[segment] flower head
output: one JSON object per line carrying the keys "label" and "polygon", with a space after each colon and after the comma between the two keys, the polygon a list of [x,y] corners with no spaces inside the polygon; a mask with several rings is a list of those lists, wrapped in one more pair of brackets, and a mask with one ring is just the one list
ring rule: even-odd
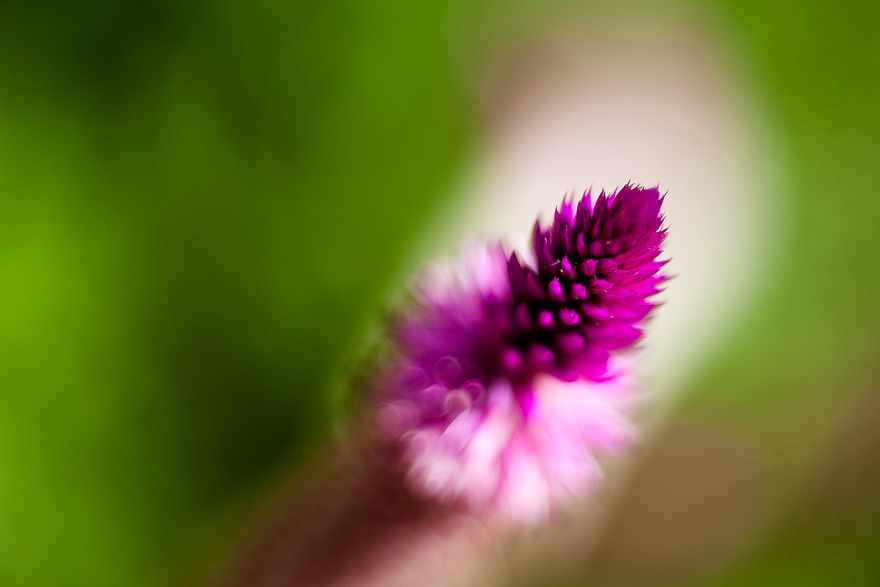
{"label": "flower head", "polygon": [[401,442],[414,488],[436,497],[461,501],[478,511],[505,512],[518,519],[540,519],[552,505],[586,493],[601,476],[596,456],[621,448],[633,434],[624,412],[633,390],[628,359],[616,352],[633,345],[641,336],[639,324],[655,306],[649,301],[666,277],[658,274],[664,263],[657,260],[664,237],[658,190],[627,185],[609,196],[601,193],[594,205],[588,192],[576,205],[566,199],[546,229],[536,224],[533,240],[534,267],[498,246],[478,251],[460,271],[438,270],[421,286],[418,305],[401,318],[394,333],[398,355],[383,381],[382,428]]}
{"label": "flower head", "polygon": [[644,189],[628,184],[609,196],[602,192],[593,204],[590,192],[585,194],[576,205],[565,199],[548,228],[535,224],[532,241],[536,269],[524,265],[515,254],[510,257],[508,268],[514,303],[513,316],[515,335],[506,351],[508,371],[514,376],[520,375],[525,365],[531,370],[551,371],[563,379],[602,378],[611,352],[634,345],[643,336],[639,324],[656,306],[648,299],[657,293],[667,277],[657,274],[666,262],[657,260],[666,233],[660,211],[662,199],[657,188]]}

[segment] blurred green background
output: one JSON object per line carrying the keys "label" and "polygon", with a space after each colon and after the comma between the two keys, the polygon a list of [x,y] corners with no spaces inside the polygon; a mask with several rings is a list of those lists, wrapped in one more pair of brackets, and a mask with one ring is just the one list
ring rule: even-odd
{"label": "blurred green background", "polygon": [[[225,515],[273,477],[314,453],[345,413],[345,383],[374,324],[427,227],[449,208],[446,201],[481,135],[470,93],[468,64],[485,46],[509,36],[537,34],[562,12],[589,21],[597,5],[427,2],[414,3],[114,2],[0,3],[0,571],[1,585],[154,585],[185,581],[205,549],[229,540]],[[719,2],[676,2],[663,10],[697,17],[746,66],[763,121],[782,155],[777,163],[786,191],[765,194],[780,201],[787,222],[754,310],[691,383],[669,427],[672,440],[686,423],[727,431],[730,444],[752,444],[764,475],[761,531],[725,563],[656,569],[619,556],[628,523],[624,515],[595,559],[569,561],[531,578],[537,583],[622,585],[646,582],[681,585],[880,585],[880,507],[880,422],[857,420],[877,413],[878,328],[877,139],[880,133],[880,44],[875,28],[880,12],[869,3]],[[656,6],[637,2],[612,9],[667,18]],[[814,464],[824,457],[842,467],[826,483]]]}

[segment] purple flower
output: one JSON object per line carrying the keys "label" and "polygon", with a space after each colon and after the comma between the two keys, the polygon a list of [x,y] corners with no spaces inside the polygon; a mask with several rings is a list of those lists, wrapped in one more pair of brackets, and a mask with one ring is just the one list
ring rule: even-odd
{"label": "purple flower", "polygon": [[508,269],[512,292],[514,335],[505,356],[509,356],[508,371],[512,377],[531,377],[534,370],[549,371],[564,379],[601,378],[612,351],[632,346],[643,336],[639,324],[656,306],[647,299],[658,293],[666,277],[657,273],[667,262],[657,260],[666,233],[660,211],[662,199],[657,188],[644,189],[628,184],[609,196],[602,192],[593,206],[591,195],[586,193],[576,205],[567,199],[556,212],[552,225],[544,230],[537,222],[531,240],[537,270],[523,264],[515,254],[510,257]]}
{"label": "purple flower", "polygon": [[596,457],[618,449],[633,436],[625,414],[633,390],[628,359],[618,352],[637,343],[642,333],[639,325],[655,306],[649,301],[666,278],[658,273],[665,262],[657,262],[664,236],[658,190],[627,185],[611,195],[600,194],[594,206],[588,193],[575,205],[566,199],[548,229],[536,224],[533,240],[534,266],[523,263],[515,253],[508,256],[500,246],[477,251],[459,272],[440,268],[422,282],[417,304],[400,319],[395,330],[397,356],[382,380],[383,400],[381,415],[383,430],[401,442],[413,487],[432,496],[461,501],[479,512],[504,512],[517,519],[535,520],[545,516],[553,505],[590,491],[601,476]]}

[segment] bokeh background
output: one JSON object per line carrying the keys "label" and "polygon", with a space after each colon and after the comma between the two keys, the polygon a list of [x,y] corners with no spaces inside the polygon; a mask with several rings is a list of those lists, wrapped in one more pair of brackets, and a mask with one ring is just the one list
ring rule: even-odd
{"label": "bokeh background", "polygon": [[358,388],[351,384],[382,318],[415,267],[478,235],[499,236],[514,244],[527,234],[530,218],[569,190],[613,186],[629,178],[669,189],[670,246],[678,274],[649,342],[645,377],[661,398],[646,439],[603,503],[601,522],[572,523],[554,539],[525,540],[497,568],[497,583],[516,585],[880,585],[880,457],[878,185],[877,138],[880,134],[880,12],[868,2],[518,2],[150,2],[24,3],[0,4],[0,584],[14,587],[195,584],[221,567],[273,485],[317,457],[354,415]]}

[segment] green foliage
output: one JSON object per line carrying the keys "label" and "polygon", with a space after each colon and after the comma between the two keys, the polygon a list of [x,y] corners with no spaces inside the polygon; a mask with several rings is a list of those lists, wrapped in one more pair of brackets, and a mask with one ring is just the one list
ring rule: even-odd
{"label": "green foliage", "polygon": [[328,390],[345,375],[346,359],[381,304],[386,286],[459,161],[467,129],[452,65],[444,3],[253,3],[101,2],[42,4],[6,2],[0,10],[0,213],[0,362],[0,576],[4,585],[130,585],[162,583],[195,529],[239,492],[246,491],[326,434],[337,415]]}
{"label": "green foliage", "polygon": [[711,387],[716,391],[693,399],[741,410],[750,419],[757,413],[778,417],[779,401],[834,402],[838,397],[827,388],[856,386],[859,376],[875,365],[879,322],[875,298],[880,285],[880,258],[876,251],[880,200],[872,193],[877,179],[876,137],[880,131],[880,41],[873,28],[879,13],[872,4],[855,1],[832,6],[821,3],[781,3],[772,9],[762,2],[721,2],[731,33],[754,75],[755,98],[772,131],[780,155],[775,171],[782,179],[781,186],[765,195],[783,213],[775,220],[776,245],[757,308],[739,328],[736,342],[694,388]]}

